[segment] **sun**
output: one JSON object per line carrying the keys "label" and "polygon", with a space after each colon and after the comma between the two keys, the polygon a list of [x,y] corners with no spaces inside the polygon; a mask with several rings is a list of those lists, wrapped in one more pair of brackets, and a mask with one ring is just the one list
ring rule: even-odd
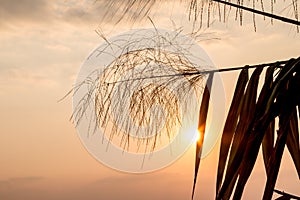
{"label": "sun", "polygon": [[201,137],[199,132],[198,129],[194,130],[195,133],[193,134],[195,134],[194,139],[194,143],[198,143],[196,142],[199,141]]}
{"label": "sun", "polygon": [[[186,138],[190,140],[191,140],[192,143],[195,144],[201,139],[201,135],[203,138],[203,134],[200,133],[197,127],[191,127],[187,129],[186,130]],[[204,136],[204,143],[206,139],[207,141],[208,139],[208,137],[206,133]]]}
{"label": "sun", "polygon": [[187,129],[186,130],[186,138],[192,140],[192,143],[198,143],[196,142],[200,139],[200,135],[198,130],[197,127],[191,127]]}

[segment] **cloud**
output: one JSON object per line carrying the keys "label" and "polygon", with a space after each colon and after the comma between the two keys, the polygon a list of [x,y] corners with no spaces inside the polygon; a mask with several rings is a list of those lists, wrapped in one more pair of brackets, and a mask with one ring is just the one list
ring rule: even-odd
{"label": "cloud", "polygon": [[172,199],[177,200],[188,199],[190,195],[190,190],[191,180],[182,174],[174,173],[163,173],[159,173],[136,175],[125,175],[119,174],[105,178],[90,182],[88,182],[78,179],[73,179],[66,182],[63,181],[53,182],[49,179],[45,179],[41,177],[26,177],[6,180],[2,185],[0,181],[0,198],[14,200],[20,199],[37,200],[41,199],[46,200],[54,199],[59,200],[86,200],[84,199],[93,200],[103,199],[112,200],[128,199],[135,200]]}
{"label": "cloud", "polygon": [[38,176],[28,176],[26,177],[15,177],[8,179],[4,180],[0,180],[0,193],[8,189],[11,189],[21,187],[25,185],[28,185],[36,183],[45,179],[44,177]]}
{"label": "cloud", "polygon": [[[153,14],[161,11],[165,13],[168,6],[166,3],[171,2],[170,0],[161,1],[127,0],[116,0],[112,1],[106,0],[68,0],[64,1],[56,0],[51,1],[43,0],[24,0],[20,1],[16,0],[0,0],[0,28],[3,29],[16,28],[21,29],[25,26],[36,24],[40,24],[55,25],[65,23],[77,26],[79,25],[98,24],[116,24],[119,20],[124,19],[123,21],[138,21],[143,19],[151,13]],[[181,1],[172,1],[172,5]],[[181,10],[186,11],[186,8]]]}
{"label": "cloud", "polygon": [[[164,16],[166,18],[177,15],[180,18],[184,17],[188,18],[189,1],[185,1],[177,0],[173,1],[169,0],[67,0],[63,1],[59,0],[54,0],[50,1],[44,0],[24,0],[20,1],[16,0],[0,0],[0,30],[7,29],[13,27],[17,29],[23,29],[24,25],[33,24],[45,24],[49,25],[66,24],[70,24],[76,26],[80,25],[81,26],[85,25],[98,24],[104,25],[107,24],[115,25],[120,20],[125,23],[133,24],[138,21],[147,20],[147,16],[153,18],[157,16],[160,17]],[[244,24],[253,19],[251,13],[246,12],[245,16],[249,16],[244,19]],[[229,22],[235,24],[234,17],[231,16]],[[281,3],[276,5],[276,7],[281,9]],[[214,19],[218,20],[218,14],[216,14]],[[283,7],[288,7],[284,3]],[[230,12],[234,15],[236,12]],[[206,22],[204,19],[204,26]],[[197,20],[196,24],[200,22]]]}
{"label": "cloud", "polygon": [[21,21],[23,22],[36,21],[43,21],[48,20],[51,15],[50,12],[50,8],[49,1],[45,0],[24,0],[20,1],[16,0],[0,0],[0,17],[2,20],[0,21],[0,25],[12,25]]}
{"label": "cloud", "polygon": [[[18,17],[22,16],[23,17],[28,17],[37,14],[39,14],[47,10],[48,4],[46,0],[21,0],[23,1],[15,0],[0,0],[1,8],[0,6],[1,11],[1,15],[3,16]],[[30,12],[33,10],[35,10],[35,12]]]}
{"label": "cloud", "polygon": [[100,179],[88,185],[86,190],[94,191],[94,194],[99,196],[100,199],[128,199],[137,200],[141,199],[145,200],[162,199],[172,199],[176,200],[187,199],[189,198],[192,182],[192,178],[180,173],[156,172],[158,173],[142,174],[127,174],[115,176],[112,176]]}
{"label": "cloud", "polygon": [[2,81],[5,80],[11,84],[17,85],[29,88],[35,85],[39,85],[37,86],[39,87],[43,86],[50,87],[56,84],[56,82],[52,79],[46,73],[39,70],[39,72],[30,72],[27,70],[20,68],[11,68],[6,70],[6,71],[1,73],[0,78],[1,76]]}
{"label": "cloud", "polygon": [[12,178],[5,180],[0,181],[0,199],[8,199],[13,200],[22,199],[26,199],[30,200],[35,198],[32,197],[37,193],[41,193],[41,191],[39,187],[39,184],[45,180],[45,178],[40,176],[29,176],[27,177],[18,177]]}
{"label": "cloud", "polygon": [[91,20],[95,20],[96,18],[94,14],[93,9],[89,9],[89,6],[93,5],[92,0],[84,1],[73,1],[69,0],[63,1],[55,0],[51,1],[43,0],[24,0],[20,1],[16,0],[0,0],[0,28],[3,29],[16,28],[21,29],[25,26],[37,24],[38,25],[42,25],[40,24],[51,26],[63,23],[70,23],[74,25],[78,25],[78,21],[87,23]]}

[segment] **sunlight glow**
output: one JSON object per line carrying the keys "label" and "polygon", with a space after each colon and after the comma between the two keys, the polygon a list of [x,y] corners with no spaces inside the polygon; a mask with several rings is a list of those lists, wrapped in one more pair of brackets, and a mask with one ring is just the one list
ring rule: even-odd
{"label": "sunlight glow", "polygon": [[195,143],[200,140],[200,134],[198,130],[196,128],[195,132],[195,136],[194,139],[195,137],[194,141]]}
{"label": "sunlight glow", "polygon": [[[190,136],[192,136],[193,143],[197,143],[201,138],[201,135],[198,129],[194,127],[195,128],[192,128],[188,129],[187,134]],[[205,140],[207,140],[207,134],[205,134],[204,139]]]}
{"label": "sunlight glow", "polygon": [[198,143],[196,142],[200,139],[200,135],[198,130],[197,127],[192,127],[188,129],[187,130],[186,132],[189,138],[192,139],[193,143]]}

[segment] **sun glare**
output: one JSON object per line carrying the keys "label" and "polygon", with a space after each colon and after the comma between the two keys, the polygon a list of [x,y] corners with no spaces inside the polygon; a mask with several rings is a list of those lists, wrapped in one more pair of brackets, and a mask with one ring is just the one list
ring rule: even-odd
{"label": "sun glare", "polygon": [[195,133],[194,140],[195,143],[200,140],[200,134],[198,130],[197,129],[193,132],[195,132],[194,135]]}
{"label": "sun glare", "polygon": [[186,132],[187,134],[187,138],[188,138],[192,139],[193,143],[198,143],[196,142],[200,139],[200,135],[198,130],[197,127],[193,127],[189,128]]}
{"label": "sun glare", "polygon": [[[201,134],[197,128],[193,129],[191,129],[189,134],[192,134],[193,135],[192,139],[193,137],[193,143],[196,143],[202,138],[200,137],[204,135],[202,134]],[[207,138],[205,134],[204,139]]]}
{"label": "sun glare", "polygon": [[[192,139],[193,143],[197,143],[197,140],[198,142],[201,138],[201,134],[200,134],[198,129],[194,127],[187,130],[188,137]],[[207,134],[203,137],[206,138],[207,138]]]}

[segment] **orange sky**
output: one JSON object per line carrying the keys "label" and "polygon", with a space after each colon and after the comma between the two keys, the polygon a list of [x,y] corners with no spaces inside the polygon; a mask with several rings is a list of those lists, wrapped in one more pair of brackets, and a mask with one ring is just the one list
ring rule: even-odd
{"label": "orange sky", "polygon": [[[1,0],[0,5],[0,132],[0,199],[27,199],[31,200],[44,199],[70,199],[75,200],[112,199],[190,199],[193,177],[194,155],[194,147],[189,149],[184,156],[172,165],[160,171],[143,175],[124,174],[105,167],[97,161],[85,150],[78,137],[73,124],[68,120],[72,112],[71,97],[59,103],[59,99],[71,89],[81,65],[86,57],[102,40],[93,30],[100,28],[108,37],[131,28],[152,27],[148,20],[131,24],[122,23],[116,27],[108,22],[100,23],[100,18],[104,8],[90,1],[84,1],[8,0]],[[276,21],[271,25],[269,21],[261,21],[258,16],[257,32],[253,31],[251,20],[241,27],[233,19],[225,24],[217,22],[204,33],[210,32],[205,38],[217,36],[221,40],[204,40],[199,43],[207,52],[217,67],[231,67],[286,59],[300,56],[300,34],[297,34],[294,26],[288,26]],[[214,148],[212,152],[201,164],[196,196],[202,199],[213,199],[214,195],[215,174],[217,166],[218,148]],[[172,28],[171,18],[177,25],[189,28],[192,24],[187,21],[186,10],[181,8],[187,4],[164,4],[151,15],[157,27]],[[285,154],[276,188],[299,195],[300,184],[289,154]],[[260,155],[252,177],[247,185],[243,199],[259,199],[264,186],[265,174]],[[227,98],[227,109],[238,73],[226,73],[222,74]],[[173,8],[166,12],[168,6]]]}

